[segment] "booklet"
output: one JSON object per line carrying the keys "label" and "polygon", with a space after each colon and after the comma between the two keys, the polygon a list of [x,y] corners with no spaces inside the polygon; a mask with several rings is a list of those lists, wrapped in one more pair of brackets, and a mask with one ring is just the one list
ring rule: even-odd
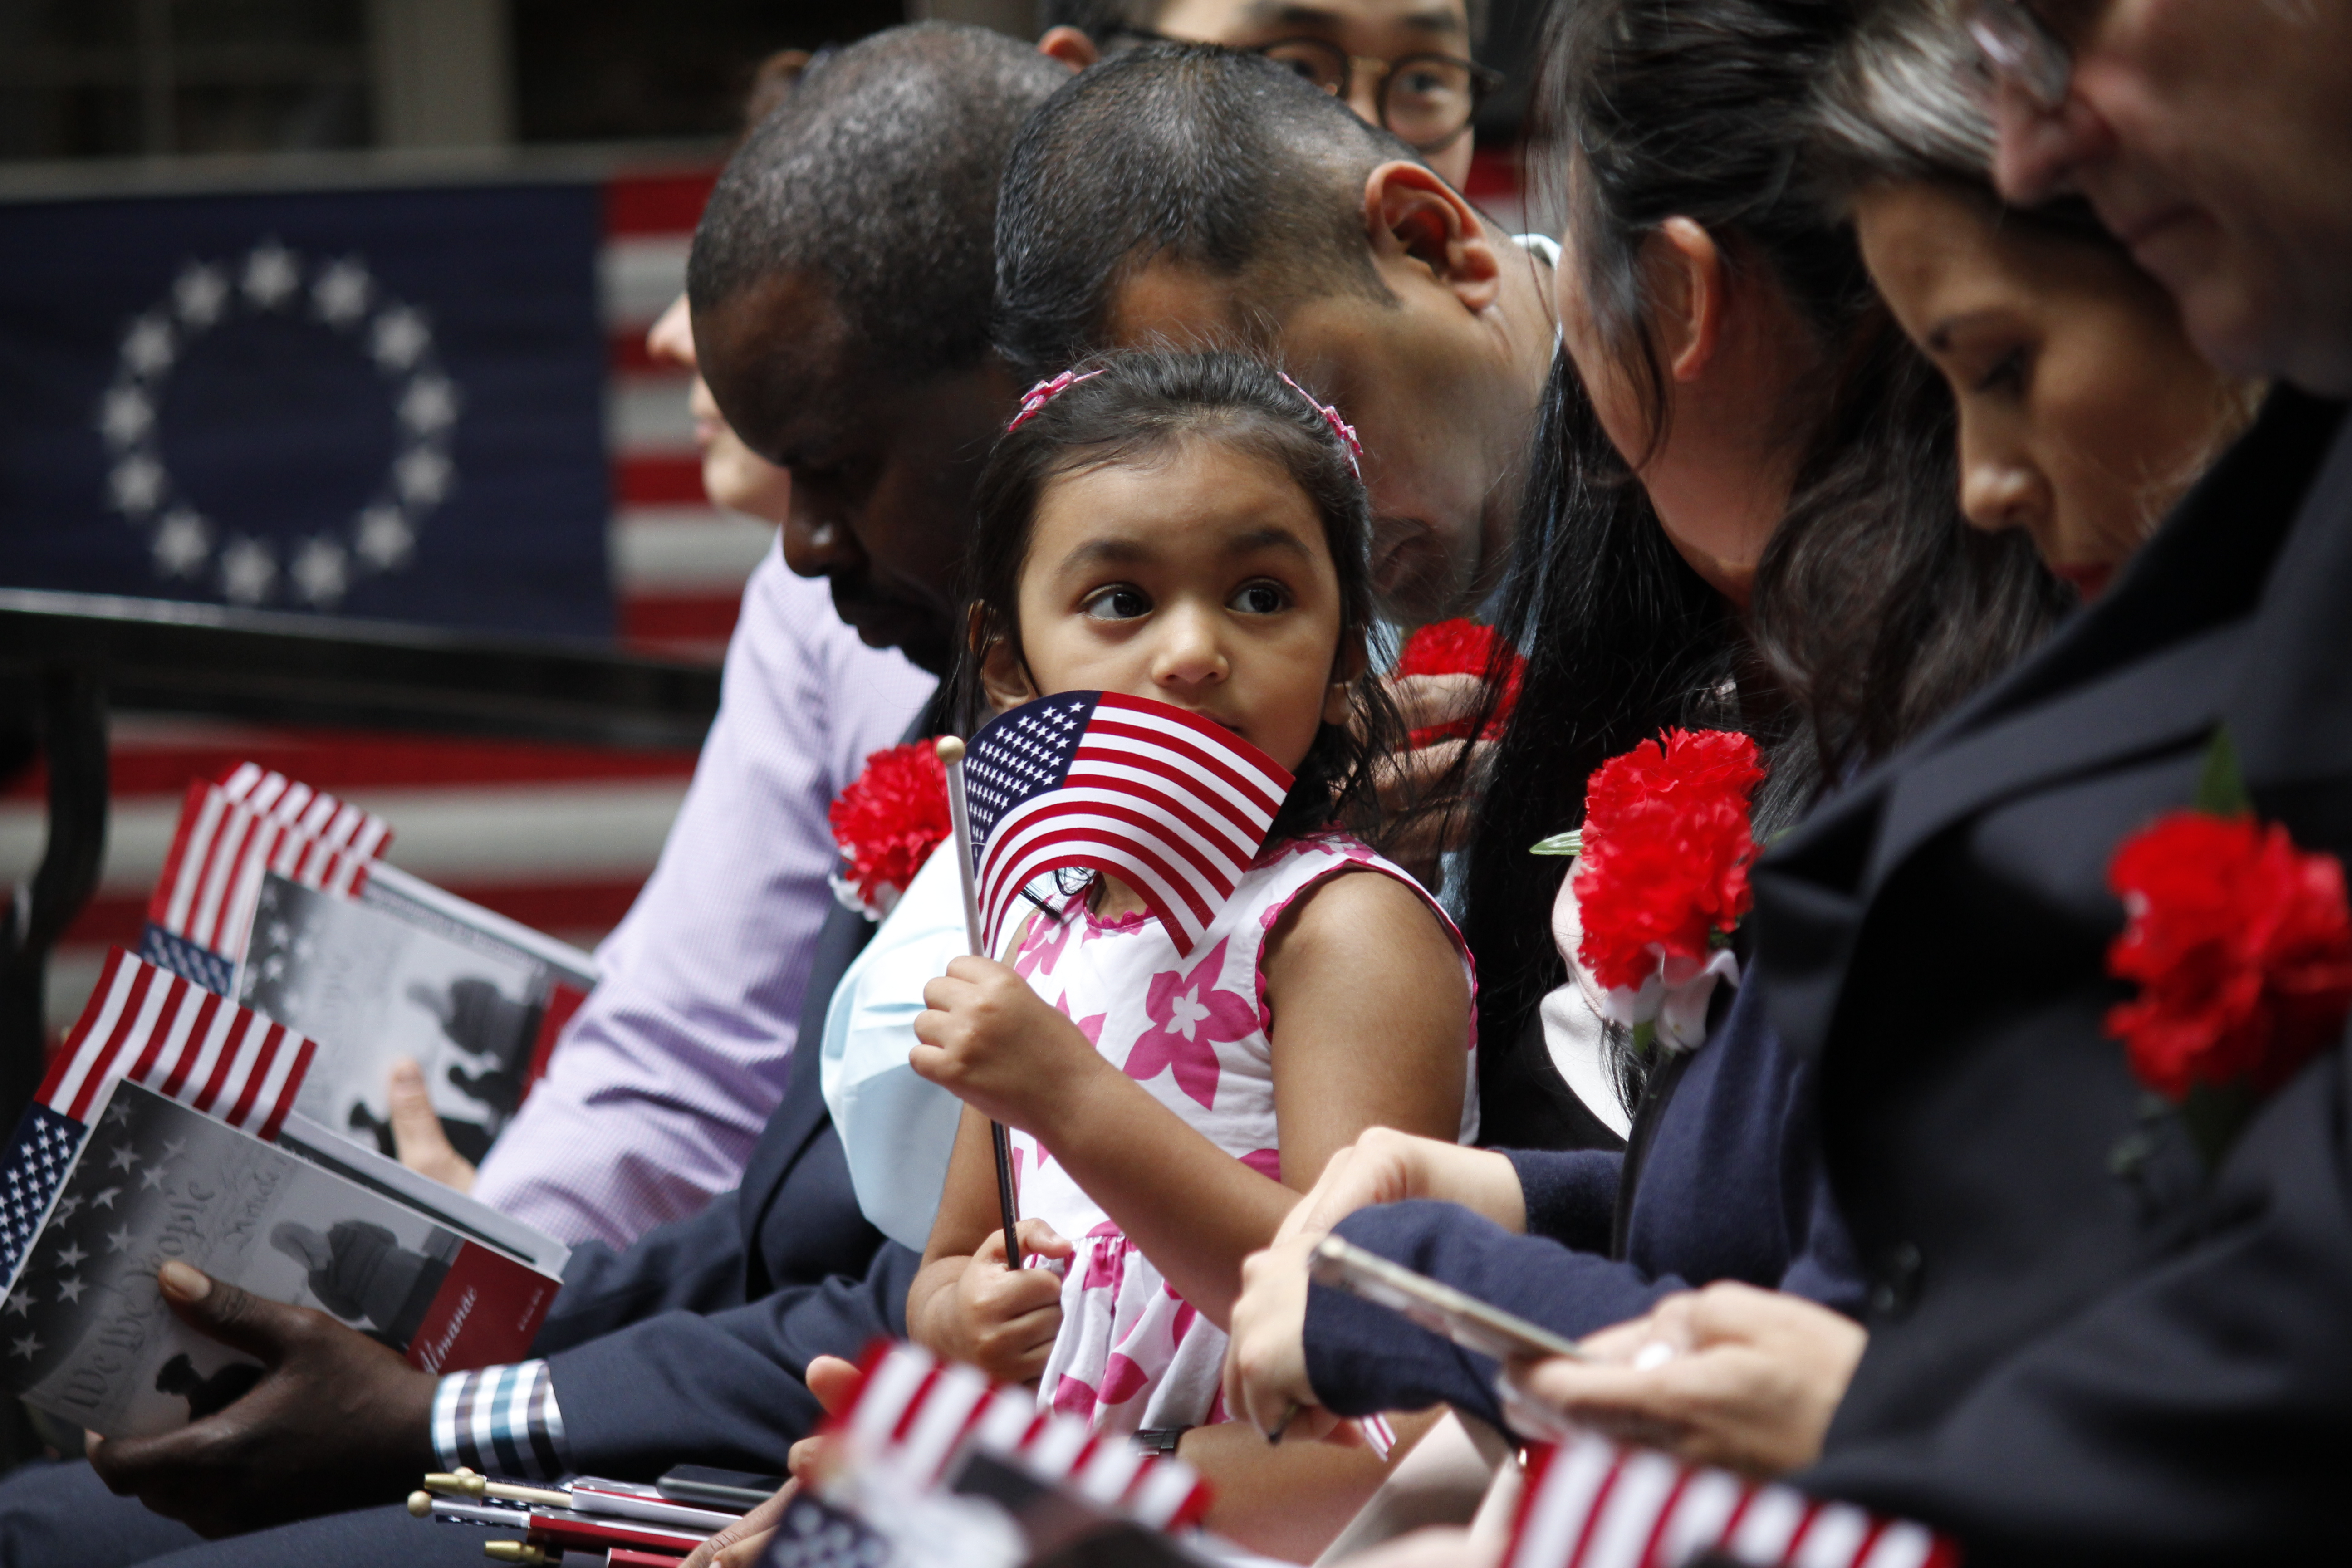
{"label": "booklet", "polygon": [[273,871],[262,878],[247,948],[239,957],[232,995],[239,1003],[319,1042],[321,1048],[296,1107],[302,1116],[389,1154],[387,1074],[403,1055],[418,1062],[445,1131],[459,1154],[478,1164],[543,1068],[560,1029],[595,982],[591,956],[379,862],[352,896],[310,887]]}
{"label": "booklet", "polygon": [[39,1229],[21,1253],[0,1306],[0,1384],[58,1418],[112,1437],[164,1432],[221,1409],[258,1381],[259,1364],[183,1325],[164,1302],[154,1277],[162,1263],[174,1258],[273,1300],[319,1309],[397,1351],[415,1367],[440,1373],[522,1359],[561,1283],[478,1222],[481,1206],[444,1193],[428,1205],[313,1163],[289,1146],[268,1143],[127,1078],[114,1078],[90,1103],[87,1136],[60,1135],[61,1178]]}

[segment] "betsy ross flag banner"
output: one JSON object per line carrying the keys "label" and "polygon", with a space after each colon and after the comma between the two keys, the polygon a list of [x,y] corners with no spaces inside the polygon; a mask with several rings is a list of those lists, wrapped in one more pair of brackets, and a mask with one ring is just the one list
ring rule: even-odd
{"label": "betsy ross flag banner", "polygon": [[40,1230],[50,1205],[89,1132],[88,1119],[110,1081],[121,1077],[265,1140],[274,1140],[298,1094],[317,1049],[311,1040],[117,948],[110,953],[92,998],[55,1057],[0,1165],[0,1277],[10,1277]]}
{"label": "betsy ross flag banner", "polygon": [[946,1363],[911,1343],[880,1344],[866,1357],[861,1385],[850,1406],[830,1425],[848,1447],[852,1464],[890,1471],[912,1490],[939,1485],[968,1447],[1014,1460],[1043,1480],[1068,1487],[1086,1501],[1164,1531],[1197,1523],[1210,1504],[1209,1489],[1189,1465],[1147,1453],[1122,1436],[1096,1435],[1080,1416],[1038,1410],[1034,1391],[993,1384],[969,1364]]}
{"label": "betsy ross flag banner", "polygon": [[382,819],[274,773],[244,763],[227,772],[220,783],[191,783],[170,851],[150,902],[141,955],[222,995],[229,994],[265,873],[274,871],[301,885],[349,896],[358,893],[376,856],[391,843],[391,831]]}
{"label": "betsy ross flag banner", "polygon": [[1676,1568],[1705,1557],[1759,1568],[1958,1568],[1961,1556],[1955,1542],[1916,1523],[1876,1515],[1849,1504],[1814,1499],[1786,1486],[1756,1482],[1726,1470],[1689,1466],[1658,1451],[1623,1447],[1593,1435],[1532,1448],[1517,1526],[1503,1568]]}
{"label": "betsy ross flag banner", "polygon": [[988,952],[996,952],[1023,889],[1044,874],[1065,868],[1086,868],[1113,875],[1134,889],[1166,928],[1180,953],[1188,953],[1253,863],[1293,781],[1287,771],[1224,727],[1162,703],[1116,694],[1081,690],[1039,700],[1005,712],[971,738],[964,763],[982,930]]}

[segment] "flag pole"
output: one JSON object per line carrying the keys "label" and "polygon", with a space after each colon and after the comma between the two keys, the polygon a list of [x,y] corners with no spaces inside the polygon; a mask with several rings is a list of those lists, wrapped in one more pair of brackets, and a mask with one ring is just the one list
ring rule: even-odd
{"label": "flag pole", "polygon": [[[961,738],[942,735],[934,747],[945,773],[950,819],[958,854],[958,864],[970,953],[987,958],[977,894],[974,860],[963,767],[966,746]],[[991,1133],[1008,1270],[1022,1268],[1017,1232],[1017,1213],[1008,1132],[1003,1124],[991,1120]]]}

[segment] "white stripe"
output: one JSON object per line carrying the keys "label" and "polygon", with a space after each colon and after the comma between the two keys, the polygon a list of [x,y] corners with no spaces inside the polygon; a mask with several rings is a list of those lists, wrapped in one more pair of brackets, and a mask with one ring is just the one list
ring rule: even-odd
{"label": "white stripe", "polygon": [[1590,1568],[1641,1568],[1645,1550],[1683,1466],[1654,1451],[1631,1451],[1605,1502],[1603,1515],[1593,1533],[1581,1562]]}
{"label": "white stripe", "polygon": [[1807,1503],[1802,1496],[1784,1487],[1768,1486],[1759,1489],[1726,1546],[1733,1554],[1751,1561],[1779,1563],[1786,1556],[1793,1533],[1802,1521]]}
{"label": "white stripe", "polygon": [[1220,755],[1244,778],[1253,782],[1255,791],[1274,803],[1267,809],[1278,809],[1282,794],[1275,778],[1264,772],[1264,766],[1237,749],[1238,738],[1207,737],[1189,726],[1154,712],[1110,706],[1098,708],[1097,711],[1123,721],[1183,740],[1194,747]]}
{"label": "white stripe", "polygon": [[1732,1515],[1749,1488],[1730,1472],[1707,1468],[1696,1472],[1685,1488],[1667,1527],[1661,1536],[1659,1561],[1676,1564],[1718,1544]]}
{"label": "white stripe", "polygon": [[1195,742],[1197,749],[1209,751],[1247,782],[1240,788],[1208,772],[1194,756],[1151,742],[1090,731],[1076,753],[1077,761],[1110,763],[1138,757],[1157,760],[1187,774],[1196,791],[1213,794],[1237,806],[1247,816],[1269,821],[1279,809],[1283,797],[1274,793],[1248,763],[1228,753],[1218,753],[1213,747],[1199,745],[1197,737],[1186,735]]}
{"label": "white stripe", "polygon": [[299,1094],[307,1068],[301,1061],[302,1047],[312,1042],[289,1029],[281,1040],[278,1057],[274,1060],[258,1096],[253,1120],[255,1127],[266,1126],[268,1117],[283,1108],[289,1107]]}
{"label": "white stripe", "polygon": [[1034,1399],[1024,1391],[1007,1388],[993,1393],[987,1411],[974,1426],[972,1437],[973,1445],[1002,1455],[1016,1454],[1035,1417]]}
{"label": "white stripe", "polygon": [[[304,815],[314,801],[322,798],[308,784],[289,779],[280,795],[268,808],[268,815],[282,823],[299,826]],[[332,805],[332,797],[324,797],[329,806]]]}
{"label": "white stripe", "polygon": [[217,1062],[226,1054],[233,1059],[254,1024],[253,1016],[229,1004],[217,1009],[213,1025],[200,1040],[190,1042],[184,1030],[195,1009],[186,1005],[191,1000],[200,1008],[203,993],[185,998],[173,1025],[181,1036],[171,1042],[158,1058],[163,1075],[153,1078],[152,1088],[168,1081],[170,1069],[163,1063],[187,1064],[179,1093],[173,1098],[193,1106]]}
{"label": "white stripe", "polygon": [[1192,1494],[1198,1480],[1194,1474],[1187,1466],[1164,1461],[1152,1465],[1129,1504],[1131,1512],[1142,1522],[1155,1529],[1165,1529]]}
{"label": "white stripe", "polygon": [[961,1363],[946,1366],[927,1394],[923,1405],[903,1439],[898,1455],[901,1463],[926,1486],[935,1479],[944,1468],[969,1416],[989,1392],[988,1379],[976,1369]]}
{"label": "white stripe", "polygon": [[1569,1568],[1568,1556],[1591,1510],[1595,1492],[1608,1474],[1615,1449],[1604,1441],[1584,1438],[1556,1450],[1539,1489],[1514,1542],[1509,1561],[1512,1568]]}
{"label": "white stripe", "polygon": [[[1207,835],[1173,822],[1169,827],[1197,847],[1205,860],[1235,867],[1234,877],[1246,870],[1265,838],[1262,826],[1254,837],[1202,797],[1203,786],[1194,783],[1172,781],[1131,763],[1124,754],[1084,754],[1069,772],[1063,787],[1065,793],[1087,790],[1125,799],[1129,787],[1141,787],[1172,796],[1208,826]],[[1225,802],[1248,807],[1226,791],[1216,790],[1217,797]],[[1181,760],[1170,758],[1169,765],[1184,768]],[[1253,818],[1270,824],[1271,817]]]}
{"label": "white stripe", "polygon": [[215,934],[222,922],[224,903],[229,895],[230,884],[259,819],[245,805],[234,805],[225,816],[207,858],[203,884],[184,934],[203,947],[215,947]]}
{"label": "white stripe", "polygon": [[699,589],[739,593],[751,574],[775,546],[776,525],[706,505],[622,507],[615,511],[610,531],[608,553],[615,589],[625,596],[644,591]]}
{"label": "white stripe", "polygon": [[1819,1513],[1794,1559],[1795,1568],[1850,1568],[1870,1530],[1870,1516],[1851,1505],[1831,1504]]}
{"label": "white stripe", "polygon": [[[196,822],[186,841],[182,858],[173,871],[173,880],[164,922],[166,929],[177,934],[184,932],[195,893],[209,862],[210,847],[229,808],[221,791],[208,787],[201,797]],[[110,851],[122,830],[119,812],[110,837]]]}
{"label": "white stripe", "polygon": [[[1055,1482],[1066,1479],[1088,1437],[1086,1423],[1071,1416],[1049,1419],[1020,1455],[1040,1476]],[[1115,1436],[1111,1441],[1125,1441]]]}
{"label": "white stripe", "polygon": [[500,1462],[496,1447],[499,1400],[510,1368],[486,1368],[481,1374],[483,1384],[476,1389],[470,1414],[470,1429],[466,1433],[464,1441],[470,1443],[481,1467],[494,1473]]}
{"label": "white stripe", "polygon": [[608,379],[605,401],[607,449],[622,455],[699,455],[696,426],[689,403],[690,378],[675,373],[654,375],[632,374],[615,375]]}
{"label": "white stripe", "polygon": [[221,782],[217,787],[231,800],[243,800],[263,778],[263,771],[254,763],[247,761],[237,764],[226,780]]}
{"label": "white stripe", "polygon": [[607,237],[600,247],[597,260],[601,316],[608,331],[647,329],[683,290],[691,235]]}
{"label": "white stripe", "polygon": [[509,1384],[500,1390],[505,1409],[502,1420],[506,1434],[518,1452],[519,1462],[528,1470],[536,1470],[536,1457],[529,1432],[533,1394],[537,1381],[530,1363],[521,1363],[509,1370]]}
{"label": "white stripe", "polygon": [[[1181,898],[1174,895],[1157,871],[1109,843],[1093,843],[1091,858],[1106,862],[1112,871],[1139,890],[1158,894],[1166,910],[1165,927],[1181,937],[1180,944],[1188,950],[1206,927]],[[1014,892],[1073,851],[1068,845],[1050,845],[1042,847],[1012,866],[989,874],[989,882]],[[996,952],[1016,907],[1013,895],[982,904],[988,916],[987,948]],[[1213,917],[1219,898],[1210,889],[1206,901]]]}
{"label": "white stripe", "polygon": [[932,1362],[928,1355],[901,1346],[889,1352],[866,1380],[855,1406],[846,1430],[873,1454],[887,1453],[895,1427],[919,1389]]}
{"label": "white stripe", "polygon": [[467,1381],[463,1373],[442,1377],[437,1386],[432,1408],[432,1442],[437,1458],[445,1468],[453,1469],[465,1462],[465,1458],[457,1452],[457,1436],[455,1415],[457,1396]]}
{"label": "white stripe", "polygon": [[[1059,790],[1035,796],[999,820],[992,830],[982,854],[981,895],[984,909],[1004,902],[1045,868],[1041,862],[1024,872],[1018,868],[1047,857],[1073,853],[1069,844],[1038,844],[1049,836],[1076,832],[1094,843],[1122,843],[1139,836],[1136,829],[1125,821],[1071,807],[1092,803],[1072,801]],[[1228,893],[1181,854],[1171,853],[1174,872],[1212,910]],[[1155,885],[1168,891],[1163,880],[1154,874]]]}
{"label": "white stripe", "polygon": [[289,782],[283,774],[273,770],[263,773],[241,803],[259,813],[268,815],[288,787]]}
{"label": "white stripe", "polygon": [[1130,1442],[1114,1437],[1100,1444],[1074,1478],[1073,1488],[1079,1495],[1107,1509],[1117,1507],[1144,1461],[1145,1455]]}
{"label": "white stripe", "polygon": [[[1102,824],[1099,831],[1122,841],[1143,840],[1167,850],[1166,856],[1202,893],[1213,908],[1245,874],[1255,849],[1237,857],[1226,845],[1205,840],[1198,834],[1165,819],[1156,810],[1121,791],[1094,786],[1075,777],[1065,786],[1033,798],[999,823],[989,837],[991,846],[1018,837],[1022,830],[1017,825],[1053,810],[1069,814],[1045,831],[1057,831],[1080,822]],[[1152,826],[1143,830],[1124,820],[1089,808],[1121,806],[1142,813]]]}
{"label": "white stripe", "polygon": [[129,991],[143,964],[120,952],[110,953],[108,963],[114,967],[110,984],[102,973],[100,981],[107,984],[106,995],[92,1024],[77,1043],[68,1066],[48,1104],[62,1113],[64,1107],[70,1105],[97,1063],[98,1057],[121,1017]]}
{"label": "white stripe", "polygon": [[1861,1568],[1920,1568],[1932,1555],[1936,1543],[1934,1534],[1925,1527],[1908,1521],[1890,1522],[1874,1544]]}

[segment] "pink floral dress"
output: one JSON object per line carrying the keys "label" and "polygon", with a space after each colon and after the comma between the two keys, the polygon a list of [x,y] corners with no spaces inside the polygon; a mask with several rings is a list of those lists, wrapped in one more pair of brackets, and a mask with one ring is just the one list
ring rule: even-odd
{"label": "pink floral dress", "polygon": [[[1262,855],[1189,956],[1180,956],[1156,918],[1145,912],[1101,921],[1088,910],[1084,895],[1030,920],[1014,950],[1013,965],[1043,996],[1073,1019],[1101,1053],[1227,1153],[1272,1178],[1280,1176],[1268,1008],[1260,961],[1266,934],[1302,891],[1358,867],[1394,877],[1430,900],[1412,876],[1344,833],[1289,840]],[[1108,1433],[1208,1425],[1226,1419],[1218,1390],[1226,1336],[1173,1293],[1156,1268],[1033,1136],[1011,1132],[1021,1215],[1041,1217],[1076,1246],[1061,1289],[1063,1321],[1040,1385],[1040,1406],[1080,1415]],[[1464,1141],[1475,1136],[1477,1122],[1475,1038],[1465,1063]],[[1461,939],[1433,899],[1430,906],[1461,949]]]}

